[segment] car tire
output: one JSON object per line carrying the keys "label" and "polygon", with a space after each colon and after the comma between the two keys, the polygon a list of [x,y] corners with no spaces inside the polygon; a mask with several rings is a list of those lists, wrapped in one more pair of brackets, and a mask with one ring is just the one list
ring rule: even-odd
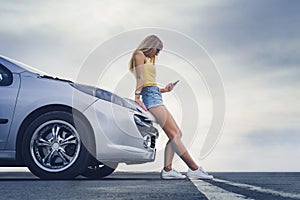
{"label": "car tire", "polygon": [[88,166],[91,160],[91,156],[86,147],[92,146],[93,142],[93,137],[92,132],[88,125],[79,117],[76,114],[64,111],[52,111],[41,115],[31,122],[25,132],[22,145],[22,154],[26,165],[32,173],[41,178],[46,179],[70,179],[75,177],[82,173]]}
{"label": "car tire", "polygon": [[87,169],[82,173],[82,176],[84,176],[88,178],[95,179],[99,179],[107,176],[113,173],[117,167],[118,165],[118,163],[105,163],[105,164],[100,162],[95,159],[93,159],[93,160],[89,165]]}

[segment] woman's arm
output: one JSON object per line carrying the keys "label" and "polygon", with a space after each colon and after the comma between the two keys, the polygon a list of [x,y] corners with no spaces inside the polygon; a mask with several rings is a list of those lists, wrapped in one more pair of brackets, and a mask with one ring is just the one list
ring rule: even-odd
{"label": "woman's arm", "polygon": [[172,83],[170,83],[166,85],[165,88],[160,88],[160,92],[163,93],[172,91],[175,85]]}
{"label": "woman's arm", "polygon": [[165,88],[160,88],[160,92],[163,93],[167,92]]}
{"label": "woman's arm", "polygon": [[140,99],[140,94],[143,87],[144,79],[144,57],[143,53],[136,52],[135,57],[134,56],[136,67],[136,76],[137,80],[135,94],[135,101],[145,110],[147,110],[146,106],[144,104]]}
{"label": "woman's arm", "polygon": [[137,80],[136,87],[136,91],[141,91],[143,87],[144,79],[144,55],[143,57],[142,53],[136,53],[134,59],[135,59],[136,67],[136,76]]}

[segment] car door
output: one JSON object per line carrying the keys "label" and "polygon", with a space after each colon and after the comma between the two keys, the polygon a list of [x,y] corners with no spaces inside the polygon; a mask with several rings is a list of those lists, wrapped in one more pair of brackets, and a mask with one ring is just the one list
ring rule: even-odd
{"label": "car door", "polygon": [[14,114],[15,106],[20,84],[20,78],[19,74],[13,74],[10,70],[0,63],[0,150],[4,149],[9,132],[11,124]]}

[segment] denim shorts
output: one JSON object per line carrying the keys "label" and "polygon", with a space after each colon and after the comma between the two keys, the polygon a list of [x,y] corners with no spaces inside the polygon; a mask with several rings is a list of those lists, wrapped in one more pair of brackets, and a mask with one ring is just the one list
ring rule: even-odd
{"label": "denim shorts", "polygon": [[148,87],[144,87],[141,92],[143,102],[148,110],[153,107],[159,106],[164,104],[163,103],[162,96],[159,88],[155,86],[146,86]]}

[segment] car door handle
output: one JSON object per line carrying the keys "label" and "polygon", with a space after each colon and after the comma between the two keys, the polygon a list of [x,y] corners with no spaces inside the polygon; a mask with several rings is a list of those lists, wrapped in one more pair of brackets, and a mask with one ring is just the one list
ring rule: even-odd
{"label": "car door handle", "polygon": [[6,124],[8,121],[8,119],[4,119],[0,118],[0,124]]}

